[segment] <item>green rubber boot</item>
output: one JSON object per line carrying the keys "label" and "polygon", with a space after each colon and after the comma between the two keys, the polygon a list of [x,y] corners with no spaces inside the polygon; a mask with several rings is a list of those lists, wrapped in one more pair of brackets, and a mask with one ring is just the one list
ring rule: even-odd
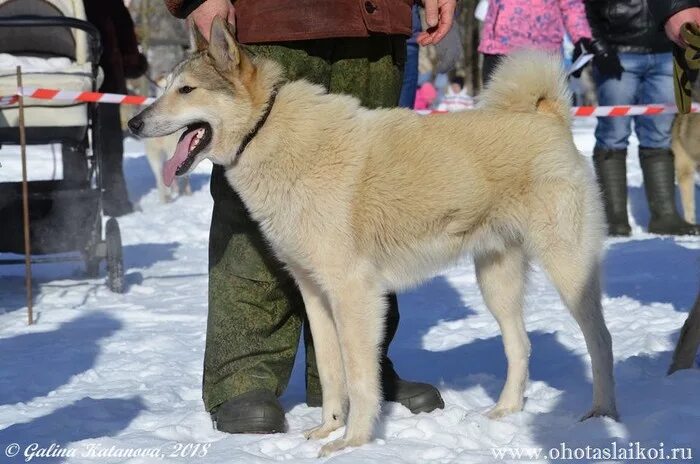
{"label": "green rubber boot", "polygon": [[596,147],[593,154],[594,167],[600,188],[602,192],[608,228],[608,236],[630,236],[631,228],[628,221],[627,202],[628,197],[627,182],[626,159],[627,149],[603,149]]}
{"label": "green rubber boot", "polygon": [[686,222],[678,213],[675,200],[674,164],[672,152],[668,149],[644,148],[640,147],[639,154],[644,180],[644,186],[651,214],[648,230],[651,233],[665,235],[700,235],[700,226]]}
{"label": "green rubber boot", "polygon": [[223,432],[234,434],[244,433],[249,434],[265,434],[286,432],[285,414],[283,409],[274,393],[266,390],[255,390],[230,399],[214,409],[211,414],[216,429]]}

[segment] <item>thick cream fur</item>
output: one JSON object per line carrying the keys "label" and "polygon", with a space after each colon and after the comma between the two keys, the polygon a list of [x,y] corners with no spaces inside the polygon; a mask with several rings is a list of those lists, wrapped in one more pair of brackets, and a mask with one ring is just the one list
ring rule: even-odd
{"label": "thick cream fur", "polygon": [[[420,116],[407,109],[364,109],[354,97],[329,94],[321,87],[302,80],[282,84],[266,123],[238,159],[233,159],[241,139],[254,126],[282,72],[274,62],[247,58],[241,49],[241,69],[222,74],[230,81],[230,94],[220,97],[202,92],[196,112],[214,127],[213,148],[203,155],[226,167],[227,178],[259,225],[271,248],[298,282],[312,327],[323,390],[323,424],[307,433],[310,438],[323,438],[347,422],[345,436],[322,447],[321,455],[369,441],[380,409],[379,347],[384,334],[385,294],[417,285],[471,253],[475,259],[478,281],[486,302],[501,327],[509,367],[503,392],[490,414],[493,418],[522,409],[530,347],[523,321],[522,308],[529,261],[537,259],[553,281],[584,335],[593,367],[593,408],[587,416],[616,415],[611,340],[602,315],[599,275],[604,225],[598,190],[588,165],[574,145],[569,124],[569,97],[558,59],[542,53],[523,52],[507,59],[496,72],[479,109],[455,114]],[[197,63],[181,66],[176,82],[201,81],[205,66],[216,67],[214,60],[200,56]],[[167,126],[167,104],[147,115]],[[227,107],[218,106],[216,99],[226,101]]]}

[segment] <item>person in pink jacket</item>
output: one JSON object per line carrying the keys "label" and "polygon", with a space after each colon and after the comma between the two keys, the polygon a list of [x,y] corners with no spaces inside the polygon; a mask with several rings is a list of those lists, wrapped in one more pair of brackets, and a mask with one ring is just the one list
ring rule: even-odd
{"label": "person in pink jacket", "polygon": [[558,53],[561,49],[564,36],[566,32],[579,49],[583,48],[590,53],[596,53],[591,39],[592,35],[586,16],[583,0],[490,0],[487,14],[484,20],[479,50],[484,55],[483,74],[484,82],[488,81],[489,76],[502,57],[518,49],[533,48]]}
{"label": "person in pink jacket", "polygon": [[427,110],[431,109],[433,104],[437,98],[438,94],[437,90],[432,83],[428,81],[422,84],[417,91],[414,105],[414,109],[421,110]]}

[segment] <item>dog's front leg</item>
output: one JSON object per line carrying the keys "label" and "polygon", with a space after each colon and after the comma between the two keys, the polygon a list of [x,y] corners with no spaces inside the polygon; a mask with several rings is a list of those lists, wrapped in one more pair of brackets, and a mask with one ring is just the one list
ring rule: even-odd
{"label": "dog's front leg", "polygon": [[343,365],[335,327],[329,305],[319,286],[313,282],[301,271],[292,269],[291,272],[297,283],[302,295],[313,338],[317,365],[321,382],[323,407],[321,424],[304,432],[306,439],[318,439],[325,438],[331,433],[344,425],[345,421],[347,398]]}
{"label": "dog's front leg", "polygon": [[332,310],[341,350],[350,404],[347,428],[344,437],[331,442],[322,447],[319,456],[323,457],[349,446],[359,446],[368,442],[371,437],[374,422],[379,413],[381,397],[379,354],[379,348],[384,332],[385,307],[386,303],[383,293],[371,283],[369,278],[351,280],[351,278],[329,294]]}

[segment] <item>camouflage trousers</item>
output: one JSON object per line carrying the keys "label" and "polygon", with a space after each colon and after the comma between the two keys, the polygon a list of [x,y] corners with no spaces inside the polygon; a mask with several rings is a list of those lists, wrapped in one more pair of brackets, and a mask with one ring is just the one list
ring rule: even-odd
{"label": "camouflage trousers", "polygon": [[[214,205],[209,244],[209,307],[203,381],[203,395],[205,406],[209,411],[231,398],[256,389],[270,390],[280,396],[288,384],[303,325],[306,350],[306,371],[307,393],[320,396],[320,387],[310,333],[305,318],[302,298],[293,280],[271,254],[256,223],[251,219],[240,199],[225,180],[222,167],[216,166],[212,172],[211,189]],[[405,56],[405,36],[373,36],[368,38],[327,39],[246,46],[250,53],[276,60],[284,66],[289,80],[303,78],[325,86],[331,92],[355,95],[367,107],[392,107],[398,104]],[[385,354],[398,326],[398,307],[395,295],[389,295],[389,310],[385,340],[383,369],[394,369]]]}

